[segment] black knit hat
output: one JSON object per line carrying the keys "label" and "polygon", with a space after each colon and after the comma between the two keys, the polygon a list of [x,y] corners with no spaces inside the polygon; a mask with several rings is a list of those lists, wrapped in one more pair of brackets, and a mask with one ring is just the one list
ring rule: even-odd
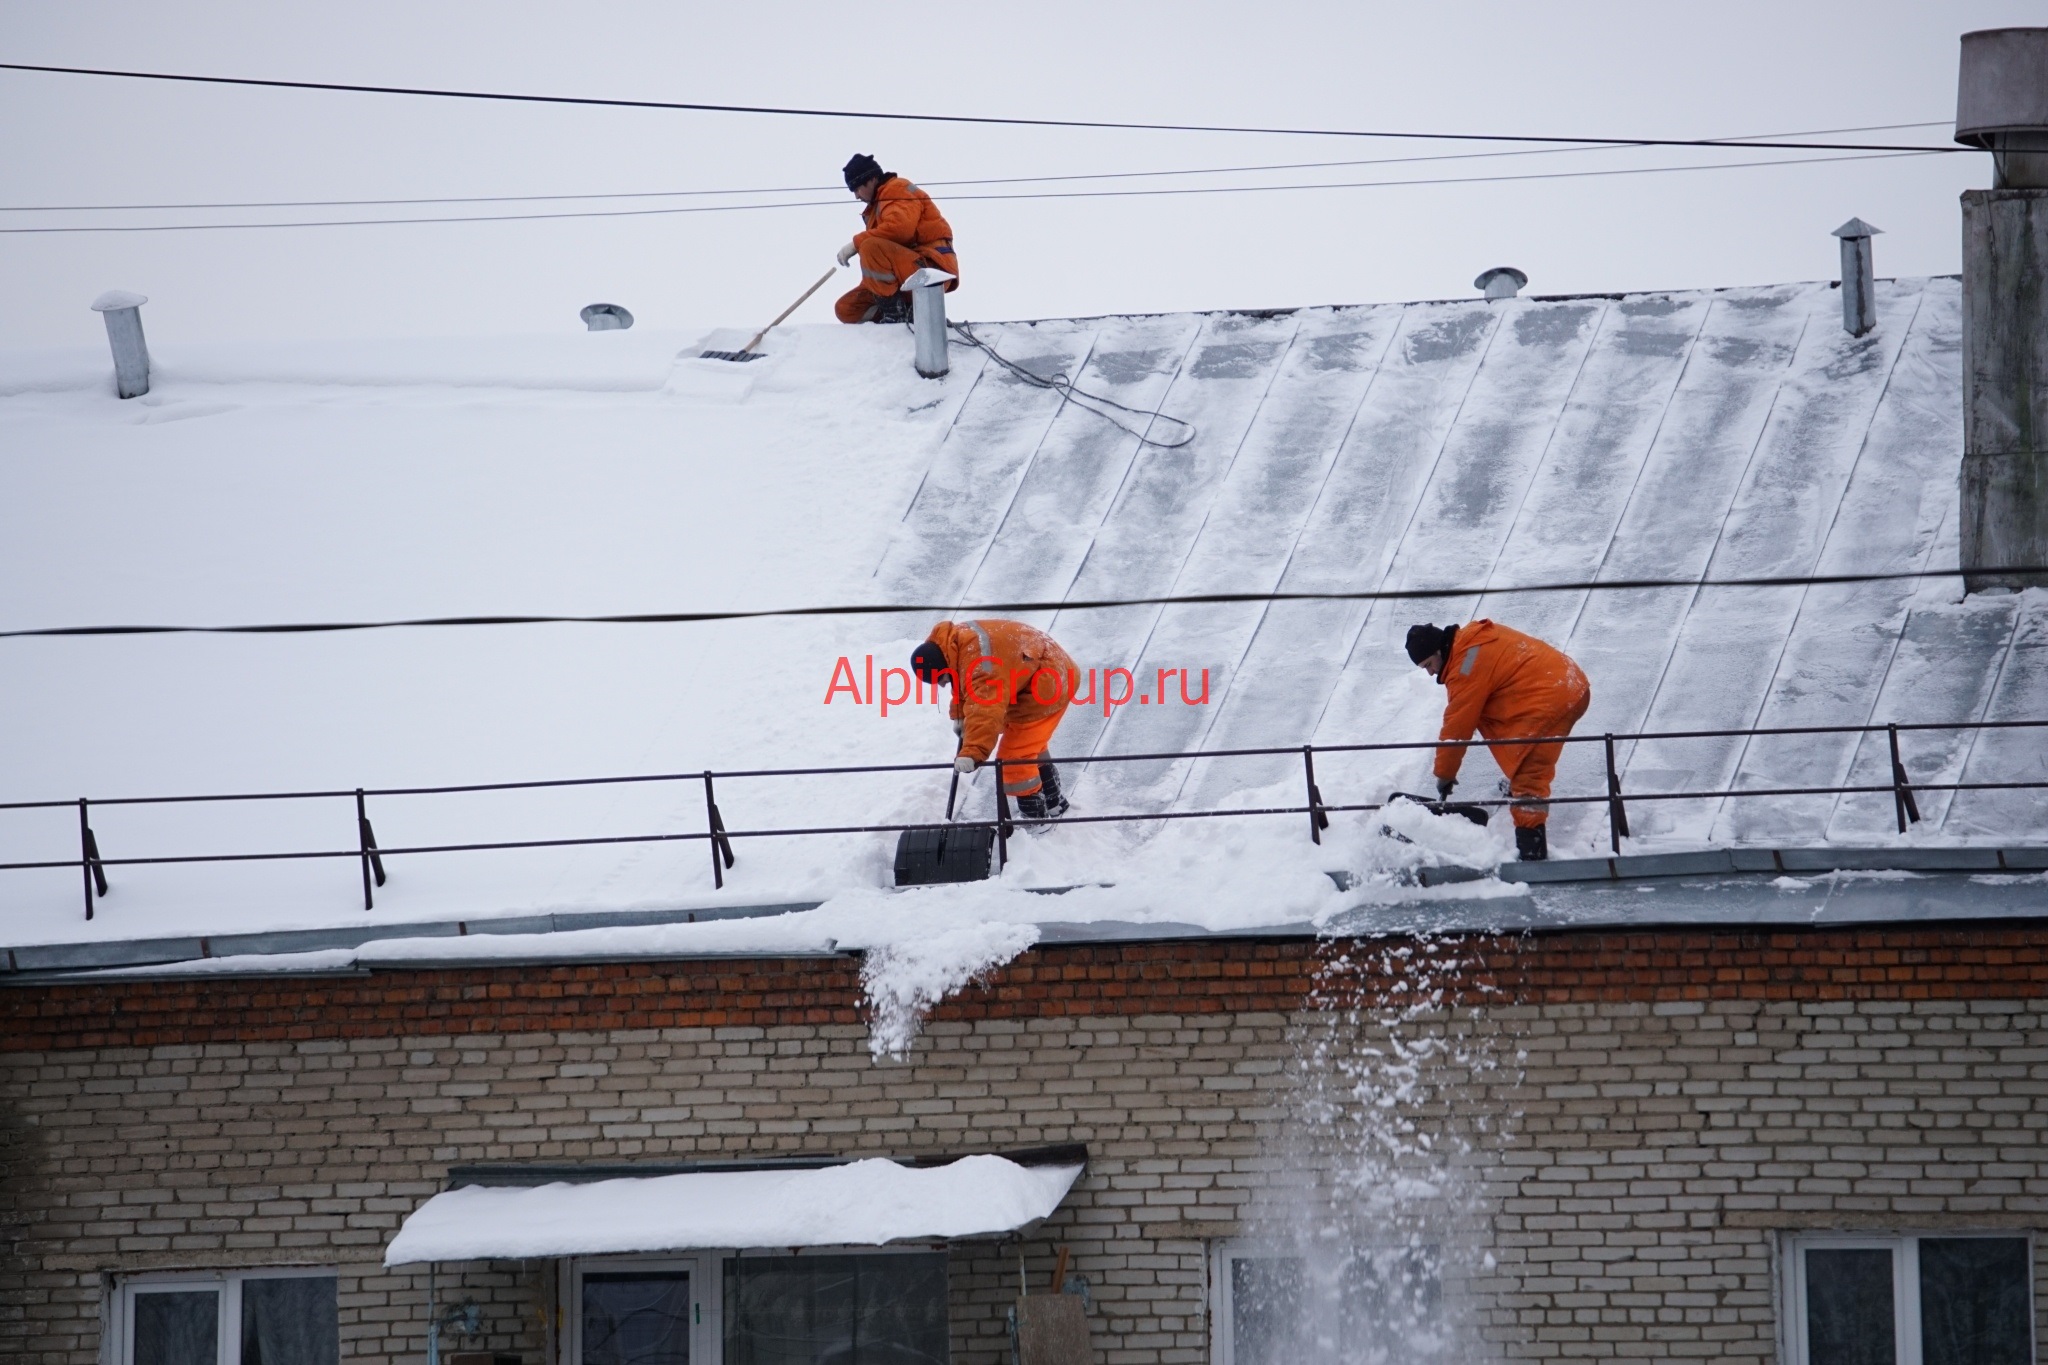
{"label": "black knit hat", "polygon": [[919,681],[935,684],[937,675],[950,668],[942,649],[935,641],[927,640],[916,647],[911,657],[912,669]]}
{"label": "black knit hat", "polygon": [[1417,624],[1410,627],[1406,637],[1406,650],[1412,662],[1419,665],[1432,656],[1448,651],[1454,628],[1441,628],[1431,624]]}
{"label": "black knit hat", "polygon": [[883,178],[886,174],[876,159],[867,154],[857,153],[848,161],[843,169],[845,182],[849,190],[855,189],[866,180]]}

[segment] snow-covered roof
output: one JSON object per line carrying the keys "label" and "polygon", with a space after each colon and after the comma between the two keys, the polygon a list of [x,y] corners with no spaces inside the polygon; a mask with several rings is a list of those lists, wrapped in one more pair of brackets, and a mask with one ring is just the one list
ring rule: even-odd
{"label": "snow-covered roof", "polygon": [[[1828,285],[979,325],[976,331],[1015,363],[1195,424],[1184,448],[1158,447],[955,346],[949,379],[917,379],[900,329],[791,328],[749,366],[693,358],[745,339],[613,331],[525,341],[183,347],[156,332],[154,392],[116,401],[103,351],[0,356],[6,626],[719,610],[863,602],[958,603],[1913,570],[1955,563],[1960,416],[1956,281],[1881,281],[1875,332],[1849,338]],[[253,637],[184,636],[4,641],[13,724],[0,731],[0,800],[323,789],[946,759],[952,738],[938,711],[825,700],[837,663],[899,665],[935,614],[651,626],[548,626]],[[1586,733],[2048,717],[2048,593],[1968,598],[1940,579],[1822,587],[1509,594],[1428,604],[1300,601],[1039,613],[1083,666],[1209,671],[1209,701],[1070,712],[1055,755],[1430,739],[1442,698],[1399,647],[1409,622],[1491,616],[1559,643],[1592,678]],[[400,856],[367,916],[353,860],[122,867],[88,925],[76,868],[0,873],[0,936],[8,945],[374,923],[398,938],[409,921],[821,901],[900,921],[886,834],[736,841],[739,863],[715,893],[703,842]],[[1028,897],[1023,887],[1115,884],[1101,915],[1226,929],[1327,920],[1366,899],[1523,895],[1505,882],[1398,887],[1384,875],[1442,861],[1487,866],[1510,851],[1505,832],[1421,826],[1389,840],[1379,816],[1343,815],[1316,846],[1298,816],[1074,827],[1012,841],[1010,920],[1071,921],[1081,897]],[[1926,792],[1914,832],[1896,835],[1890,794],[1637,804],[1630,849],[2042,842],[2038,792]],[[702,782],[376,799],[369,812],[385,847],[704,829]],[[1883,735],[1623,742],[1618,757],[1630,791],[1888,783]],[[354,847],[352,801],[94,807],[102,856]],[[1076,808],[1092,813],[1301,803],[1301,762],[1283,757],[1070,768]],[[723,821],[734,830],[936,819],[946,782],[932,773],[718,781]],[[1918,782],[2040,777],[2048,734],[1912,732],[1904,756]],[[1426,753],[1317,756],[1323,799],[1357,803],[1425,784]],[[0,812],[5,861],[77,858],[77,811]],[[1604,807],[1556,812],[1553,856],[1605,853]],[[1567,752],[1559,793],[1604,791],[1596,745]],[[1490,787],[1490,763],[1474,754],[1465,789]],[[979,813],[993,800],[984,774],[963,798]]]}

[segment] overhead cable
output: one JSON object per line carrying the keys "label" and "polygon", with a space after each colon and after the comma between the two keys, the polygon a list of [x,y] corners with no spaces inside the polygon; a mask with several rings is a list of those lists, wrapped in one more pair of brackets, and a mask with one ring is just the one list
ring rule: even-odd
{"label": "overhead cable", "polygon": [[[1922,156],[1932,154],[1925,149],[1905,152],[1857,153],[1840,156],[1484,176],[1341,182],[1310,182],[1293,184],[1056,191],[1009,194],[948,195],[948,203],[1026,201],[1265,193],[1273,192],[1498,183],[1806,165]],[[273,229],[537,221],[636,217],[800,208],[848,207],[844,199],[741,204],[692,205],[612,210],[582,210],[525,214],[498,214],[264,222],[81,225],[0,228],[0,235]]]}
{"label": "overhead cable", "polygon": [[1179,606],[1324,601],[1419,601],[1541,593],[1725,588],[1757,589],[1953,579],[1966,576],[2048,575],[2048,565],[1932,569],[1858,574],[1798,575],[1733,578],[1652,578],[1547,582],[1511,586],[1387,589],[1344,592],[1244,592],[1065,600],[996,602],[974,605],[922,603],[855,604],[750,610],[599,615],[481,615],[401,619],[201,626],[156,624],[43,627],[0,630],[0,638],[193,634],[265,635],[335,633],[384,629],[559,624],[646,625],[786,618],[858,616],[937,612],[946,616],[1115,609],[1138,606]]}
{"label": "overhead cable", "polygon": [[1708,147],[1735,145],[1793,150],[1925,151],[1952,152],[1971,150],[1957,146],[1930,147],[1889,144],[1842,144],[1627,137],[1577,137],[1516,134],[1439,133],[1270,126],[1162,123],[895,112],[804,107],[529,94],[505,92],[251,78],[0,62],[4,70],[213,85],[562,105],[819,118],[1029,127],[1485,142],[1553,143],[1583,145]]}
{"label": "overhead cable", "polygon": [[[0,206],[0,213],[177,211],[270,208],[390,207],[447,204],[598,201],[836,192],[838,185],[815,185],[684,190],[263,201],[234,201]],[[919,178],[926,189],[1256,173],[1458,161],[1628,150],[1629,148],[1604,146],[1532,147],[1476,152],[1215,167],[941,180]],[[1813,130],[1802,133],[1752,135],[1756,138],[1817,135],[1949,125],[1947,120]],[[1743,137],[1728,138],[1728,146],[1751,145]]]}

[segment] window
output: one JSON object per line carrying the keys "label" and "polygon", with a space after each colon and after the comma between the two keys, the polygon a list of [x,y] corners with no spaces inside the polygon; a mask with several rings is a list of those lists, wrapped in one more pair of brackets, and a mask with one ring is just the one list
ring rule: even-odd
{"label": "window", "polygon": [[1295,1252],[1231,1245],[1219,1249],[1215,1266],[1213,1327],[1217,1365],[1295,1365],[1322,1360],[1369,1363],[1430,1359],[1447,1346],[1439,1330],[1439,1258],[1436,1248],[1354,1249],[1312,1259]]}
{"label": "window", "polygon": [[854,1255],[738,1256],[726,1261],[724,1280],[724,1365],[944,1365],[949,1356],[946,1254],[940,1252]]}
{"label": "window", "polygon": [[339,1365],[336,1279],[332,1271],[275,1270],[141,1277],[122,1281],[115,1303],[115,1328],[122,1365]]}
{"label": "window", "polygon": [[917,1249],[860,1251],[840,1250],[786,1254],[713,1252],[655,1257],[578,1259],[563,1277],[563,1306],[574,1325],[568,1365],[761,1365],[946,1365],[949,1355],[947,1256],[942,1250]]}
{"label": "window", "polygon": [[1788,1354],[1794,1365],[2034,1365],[2031,1245],[2027,1237],[1989,1236],[1805,1237],[1793,1238],[1785,1264]]}

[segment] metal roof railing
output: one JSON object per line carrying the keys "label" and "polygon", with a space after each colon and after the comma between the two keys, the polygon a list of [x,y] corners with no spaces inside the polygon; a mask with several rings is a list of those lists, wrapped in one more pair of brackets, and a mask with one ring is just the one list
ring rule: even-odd
{"label": "metal roof railing", "polygon": [[[598,777],[441,785],[0,802],[0,812],[77,809],[79,837],[77,856],[0,863],[0,872],[77,868],[82,878],[85,918],[93,919],[96,900],[110,894],[107,869],[131,866],[348,859],[359,863],[365,911],[375,908],[375,888],[387,884],[386,858],[453,853],[705,841],[709,848],[714,887],[723,888],[725,873],[736,867],[734,840],[890,833],[934,827],[934,821],[728,829],[718,805],[716,781],[952,771],[949,762],[677,772]],[[1380,811],[1388,803],[1325,801],[1315,773],[1316,756],[1499,746],[1602,744],[1607,790],[1593,795],[1552,795],[1541,803],[1514,798],[1457,803],[1484,808],[1586,804],[1605,804],[1613,852],[1630,833],[1627,806],[1641,802],[1890,794],[1901,834],[1921,818],[1916,793],[2048,789],[2048,781],[1916,782],[1908,774],[1899,743],[1901,734],[2048,728],[2048,719],[1658,731],[1446,741],[1408,741],[1060,757],[1056,762],[1076,765],[1298,756],[1303,764],[1304,804],[1064,816],[1061,824],[1137,823],[1251,816],[1305,816],[1311,841],[1319,845],[1333,813]],[[705,828],[689,831],[379,846],[369,816],[370,799],[688,782],[703,784]],[[1615,756],[1616,743],[1631,742],[1883,733],[1888,741],[1891,781],[1880,783],[1624,793]],[[91,821],[91,808],[323,800],[353,802],[356,840],[353,847],[275,851],[112,857],[102,855]],[[995,758],[995,812],[998,869],[1007,864],[1008,844],[1020,823],[1002,786],[1004,760]]]}

